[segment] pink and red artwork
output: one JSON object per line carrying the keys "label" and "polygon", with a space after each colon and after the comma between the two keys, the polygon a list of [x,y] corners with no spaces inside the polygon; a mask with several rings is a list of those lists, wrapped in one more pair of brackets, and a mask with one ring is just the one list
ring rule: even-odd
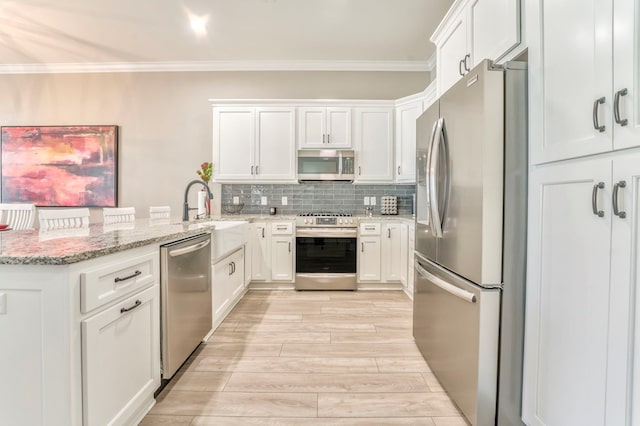
{"label": "pink and red artwork", "polygon": [[117,203],[117,126],[65,126],[25,127],[1,127],[2,166],[1,173],[1,200],[6,203],[17,202],[32,203],[38,206],[52,206],[115,207]]}

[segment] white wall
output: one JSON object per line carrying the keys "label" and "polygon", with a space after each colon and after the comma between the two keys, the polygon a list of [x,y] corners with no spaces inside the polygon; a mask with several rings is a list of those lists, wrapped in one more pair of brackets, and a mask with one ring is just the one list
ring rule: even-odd
{"label": "white wall", "polygon": [[[236,98],[259,99],[281,98],[294,99],[395,99],[423,90],[430,81],[429,73],[392,72],[192,72],[188,73],[129,73],[0,75],[0,125],[55,125],[96,124],[120,126],[119,149],[119,205],[136,207],[139,217],[146,217],[149,205],[170,204],[173,215],[180,216],[184,188],[187,182],[198,177],[195,172],[201,162],[212,160],[212,115],[208,98]],[[91,221],[101,221],[101,214],[96,210]],[[192,195],[190,204],[196,199]]]}

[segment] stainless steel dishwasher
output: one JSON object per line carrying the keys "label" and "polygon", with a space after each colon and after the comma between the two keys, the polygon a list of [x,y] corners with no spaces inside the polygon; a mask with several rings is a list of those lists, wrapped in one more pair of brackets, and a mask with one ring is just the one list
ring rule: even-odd
{"label": "stainless steel dishwasher", "polygon": [[211,234],[202,234],[161,246],[161,327],[162,331],[161,348],[163,379],[170,379],[212,328],[211,260]]}

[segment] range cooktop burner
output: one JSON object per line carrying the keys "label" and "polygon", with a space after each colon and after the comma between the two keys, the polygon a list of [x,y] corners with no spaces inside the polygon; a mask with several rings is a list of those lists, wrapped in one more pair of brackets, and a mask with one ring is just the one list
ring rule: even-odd
{"label": "range cooktop burner", "polygon": [[305,217],[351,217],[352,215],[351,213],[339,212],[306,212],[298,214],[298,216]]}

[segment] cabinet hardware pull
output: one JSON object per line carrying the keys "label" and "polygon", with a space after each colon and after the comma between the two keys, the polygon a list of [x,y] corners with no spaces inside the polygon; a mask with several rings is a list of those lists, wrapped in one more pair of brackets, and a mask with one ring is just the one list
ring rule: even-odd
{"label": "cabinet hardware pull", "polygon": [[262,231],[262,238],[265,238],[265,229],[263,226]]}
{"label": "cabinet hardware pull", "polygon": [[617,216],[622,219],[626,218],[626,211],[619,211],[619,188],[626,188],[626,181],[622,180],[614,184],[612,202],[613,200],[613,213]]}
{"label": "cabinet hardware pull", "polygon": [[125,313],[133,310],[140,306],[141,306],[142,303],[141,300],[136,300],[133,306],[132,306],[128,308],[121,308],[120,312],[123,313]]}
{"label": "cabinet hardware pull", "polygon": [[229,263],[228,266],[229,271],[228,274],[229,276],[233,274],[232,267],[232,263]]}
{"label": "cabinet hardware pull", "polygon": [[593,122],[594,128],[600,132],[604,132],[605,130],[605,125],[600,126],[599,124],[598,115],[599,105],[604,103],[605,101],[605,97],[602,97],[594,101],[593,108]]}
{"label": "cabinet hardware pull", "polygon": [[398,175],[402,174],[401,173],[401,167],[399,166],[398,165],[397,170]]}
{"label": "cabinet hardware pull", "polygon": [[236,266],[235,262],[232,262],[233,272],[234,274],[236,271]]}
{"label": "cabinet hardware pull", "polygon": [[391,238],[391,235],[390,228],[388,228],[388,238]]}
{"label": "cabinet hardware pull", "polygon": [[259,175],[259,166],[256,165],[255,168],[255,174],[258,175]]}
{"label": "cabinet hardware pull", "polygon": [[142,274],[142,272],[138,270],[135,271],[135,272],[130,275],[123,277],[116,277],[114,280],[115,284],[116,283],[128,280],[138,276]]}
{"label": "cabinet hardware pull", "polygon": [[621,126],[625,126],[629,123],[627,119],[621,119],[620,116],[619,103],[620,105],[620,97],[622,96],[626,96],[628,92],[626,88],[620,90],[615,93],[614,102],[614,116],[615,122]]}
{"label": "cabinet hardware pull", "polygon": [[463,60],[464,63],[464,67],[467,72],[471,70],[467,64],[467,59],[470,59],[470,54],[466,54]]}
{"label": "cabinet hardware pull", "polygon": [[464,76],[464,74],[462,70],[463,62],[463,60],[460,60],[459,63],[459,72],[460,76]]}
{"label": "cabinet hardware pull", "polygon": [[251,175],[255,174],[254,173],[254,166],[251,166]]}
{"label": "cabinet hardware pull", "polygon": [[327,144],[330,144],[330,134],[327,134]]}
{"label": "cabinet hardware pull", "polygon": [[362,241],[361,246],[361,252],[364,252],[364,244]]}
{"label": "cabinet hardware pull", "polygon": [[288,245],[288,252],[291,252],[291,242],[289,242]]}
{"label": "cabinet hardware pull", "polygon": [[593,186],[592,195],[592,208],[593,214],[598,216],[599,217],[604,217],[604,211],[602,210],[598,210],[597,202],[597,198],[598,190],[600,189],[604,189],[605,185],[604,182],[599,182]]}
{"label": "cabinet hardware pull", "polygon": [[361,166],[358,167],[359,173],[360,176],[361,174]]}
{"label": "cabinet hardware pull", "polygon": [[326,142],[326,136],[324,133],[322,136],[322,143],[325,144]]}

